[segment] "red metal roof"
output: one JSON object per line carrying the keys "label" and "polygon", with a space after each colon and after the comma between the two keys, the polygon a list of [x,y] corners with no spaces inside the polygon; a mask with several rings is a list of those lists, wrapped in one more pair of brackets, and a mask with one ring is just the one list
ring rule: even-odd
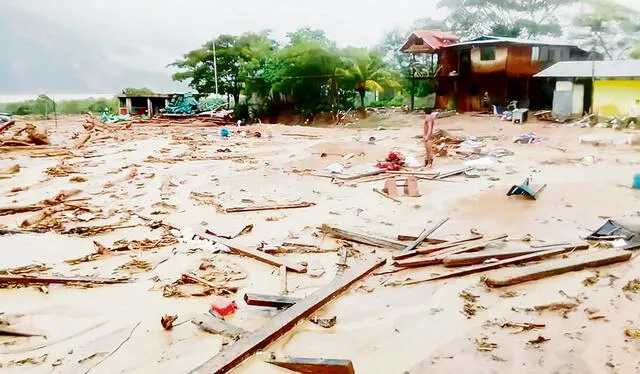
{"label": "red metal roof", "polygon": [[[408,53],[420,51],[437,50],[452,44],[459,42],[459,38],[451,33],[437,30],[414,30],[401,50]],[[419,38],[423,40],[426,46],[422,47],[412,46],[408,45],[411,39],[411,35]]]}

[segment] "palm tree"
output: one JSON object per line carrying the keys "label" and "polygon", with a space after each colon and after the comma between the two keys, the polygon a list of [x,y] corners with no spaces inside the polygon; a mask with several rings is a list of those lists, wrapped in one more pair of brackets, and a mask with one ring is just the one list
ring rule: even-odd
{"label": "palm tree", "polygon": [[394,79],[393,74],[387,67],[382,59],[382,56],[377,52],[364,49],[352,49],[347,51],[344,63],[345,68],[336,68],[336,75],[341,76],[345,81],[355,83],[355,89],[358,93],[360,97],[361,107],[365,107],[364,100],[366,91],[384,92],[384,86],[395,88],[401,85]]}

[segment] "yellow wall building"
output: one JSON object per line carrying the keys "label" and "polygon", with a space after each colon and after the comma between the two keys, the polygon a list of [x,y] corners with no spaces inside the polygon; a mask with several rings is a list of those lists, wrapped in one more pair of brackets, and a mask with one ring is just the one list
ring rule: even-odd
{"label": "yellow wall building", "polygon": [[608,117],[629,115],[631,108],[635,106],[636,100],[640,100],[640,80],[628,80],[622,79],[620,80],[596,80],[594,92],[594,110],[598,115]]}

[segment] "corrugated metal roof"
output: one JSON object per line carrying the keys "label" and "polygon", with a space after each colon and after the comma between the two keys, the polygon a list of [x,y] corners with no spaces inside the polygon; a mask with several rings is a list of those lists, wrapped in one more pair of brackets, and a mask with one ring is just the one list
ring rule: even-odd
{"label": "corrugated metal roof", "polygon": [[[421,39],[422,39],[429,48],[418,48],[417,52],[418,51],[422,52],[429,51],[434,51],[442,48],[457,42],[460,39],[452,33],[436,30],[416,30],[411,33]],[[407,53],[413,52],[408,49],[411,48],[407,45],[409,40],[408,39],[400,50]]]}
{"label": "corrugated metal roof", "polygon": [[483,44],[509,43],[516,44],[539,45],[542,46],[557,46],[578,47],[574,44],[572,44],[561,41],[548,39],[549,40],[535,40],[519,38],[500,37],[494,36],[482,36],[477,38],[476,38],[451,45],[452,46],[480,45]]}
{"label": "corrugated metal roof", "polygon": [[640,77],[640,60],[621,60],[617,61],[596,61],[594,63],[591,61],[566,61],[558,62],[550,67],[533,76],[535,77],[575,78],[592,77],[594,66],[595,65],[595,78],[635,77]]}

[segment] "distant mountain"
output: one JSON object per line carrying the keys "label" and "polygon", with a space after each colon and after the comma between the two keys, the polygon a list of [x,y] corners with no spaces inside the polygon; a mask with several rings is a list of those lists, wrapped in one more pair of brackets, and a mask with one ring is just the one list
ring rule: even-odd
{"label": "distant mountain", "polygon": [[127,87],[148,87],[155,90],[181,90],[181,86],[171,81],[169,70],[163,71],[149,69],[127,61],[140,60],[142,52],[134,48],[110,45],[89,40],[83,34],[70,32],[41,18],[30,13],[9,7],[0,11],[0,93],[7,94],[60,93],[116,93]]}

